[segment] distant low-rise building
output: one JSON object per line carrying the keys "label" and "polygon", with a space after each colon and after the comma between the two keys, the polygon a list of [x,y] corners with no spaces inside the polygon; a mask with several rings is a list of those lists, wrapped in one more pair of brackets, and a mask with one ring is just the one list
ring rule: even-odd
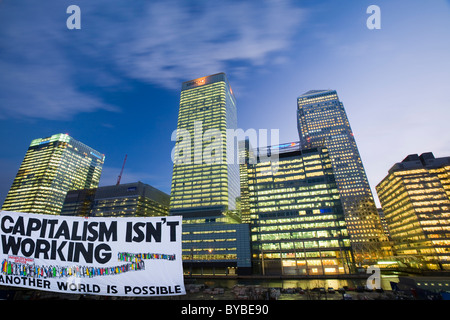
{"label": "distant low-rise building", "polygon": [[251,274],[250,232],[248,224],[240,223],[239,218],[230,213],[221,216],[189,218],[184,218],[182,231],[183,237],[183,262],[185,275],[200,275],[207,276],[211,275],[222,276],[245,275]]}
{"label": "distant low-rise building", "polygon": [[110,186],[105,186],[94,189],[75,190],[68,192],[60,215],[91,216],[103,216],[107,217],[116,216],[163,216],[168,215],[169,211],[170,196],[167,194],[149,185],[140,182],[129,183]]}

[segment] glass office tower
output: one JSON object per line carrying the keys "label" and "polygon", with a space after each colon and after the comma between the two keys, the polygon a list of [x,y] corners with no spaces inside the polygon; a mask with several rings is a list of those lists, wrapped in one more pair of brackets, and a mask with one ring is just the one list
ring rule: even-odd
{"label": "glass office tower", "polygon": [[398,260],[413,268],[437,270],[450,270],[450,157],[437,158],[431,153],[425,153],[419,156],[415,154],[407,156],[402,162],[396,164],[390,169],[388,174],[376,187],[389,230],[394,243],[394,251]]}
{"label": "glass office tower", "polygon": [[250,262],[249,224],[240,224],[241,220],[236,214],[236,200],[239,196],[240,189],[239,180],[238,145],[235,137],[227,136],[227,129],[237,130],[236,102],[232,90],[224,73],[219,73],[182,83],[177,129],[175,135],[176,140],[173,157],[173,169],[170,204],[170,215],[183,215],[183,261],[184,269],[187,274],[218,275],[247,274],[251,271]]}
{"label": "glass office tower", "polygon": [[2,207],[2,210],[46,214],[60,214],[68,190],[96,188],[98,185],[105,156],[97,151],[65,134],[56,134],[49,137],[36,139],[32,141]]}
{"label": "glass office tower", "polygon": [[258,164],[248,164],[248,177],[251,227],[252,255],[254,272],[264,275],[336,275],[353,273],[354,267],[354,260],[341,202],[327,149],[316,147],[301,150],[297,141],[289,144],[270,147],[272,153],[279,152],[279,162],[257,160]]}
{"label": "glass office tower", "polygon": [[365,264],[370,264],[382,257],[390,254],[386,236],[383,231],[380,219],[353,134],[344,107],[335,90],[312,90],[298,97],[297,102],[298,129],[301,143],[303,147],[312,147],[325,146],[328,150],[332,163],[337,184],[343,205],[348,229],[357,260]]}
{"label": "glass office tower", "polygon": [[210,215],[219,214],[236,208],[236,199],[239,195],[239,163],[232,158],[237,157],[237,141],[227,141],[227,129],[237,129],[236,103],[232,90],[224,73],[220,73],[185,82],[182,85],[175,145],[173,159],[174,163],[173,170],[171,192],[170,213],[174,215]]}

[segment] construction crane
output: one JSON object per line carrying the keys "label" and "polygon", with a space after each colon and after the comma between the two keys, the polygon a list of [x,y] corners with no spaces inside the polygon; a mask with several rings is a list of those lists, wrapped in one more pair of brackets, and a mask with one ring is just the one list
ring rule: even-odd
{"label": "construction crane", "polygon": [[119,185],[120,183],[124,168],[127,158],[127,154],[126,153],[125,157],[122,167],[122,168],[117,180],[117,184],[115,185]]}

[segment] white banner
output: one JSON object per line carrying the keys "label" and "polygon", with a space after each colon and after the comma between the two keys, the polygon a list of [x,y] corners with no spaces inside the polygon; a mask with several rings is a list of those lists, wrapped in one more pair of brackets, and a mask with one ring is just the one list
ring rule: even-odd
{"label": "white banner", "polygon": [[66,293],[107,295],[112,296],[137,296],[141,297],[179,295],[185,294],[182,264],[182,241],[181,236],[182,220],[179,216],[117,218],[95,217],[84,218],[80,217],[46,215],[0,211],[0,285],[24,287],[34,289]]}

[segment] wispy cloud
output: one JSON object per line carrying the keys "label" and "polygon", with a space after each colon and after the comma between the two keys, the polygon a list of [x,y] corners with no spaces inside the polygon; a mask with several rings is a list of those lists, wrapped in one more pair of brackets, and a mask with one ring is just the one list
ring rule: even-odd
{"label": "wispy cloud", "polygon": [[302,20],[304,11],[294,6],[292,1],[285,0],[249,1],[197,1],[175,0],[133,2],[118,0],[112,6],[109,1],[99,0],[94,3],[85,1],[80,4],[82,15],[82,30],[68,31],[65,26],[66,15],[64,2],[56,3],[25,1],[12,1],[0,2],[0,111],[0,119],[15,117],[23,118],[68,119],[79,113],[101,110],[118,111],[118,107],[105,103],[95,89],[102,90],[102,86],[108,83],[114,87],[121,83],[122,77],[146,82],[168,88],[180,88],[180,81],[222,71],[242,75],[249,66],[262,65],[271,60],[282,61],[274,54],[290,47],[292,38]]}
{"label": "wispy cloud", "polygon": [[179,88],[181,80],[187,80],[207,74],[228,70],[234,72],[234,68],[229,66],[229,62],[241,62],[241,65],[236,65],[236,71],[241,73],[243,66],[262,65],[268,61],[272,54],[288,48],[293,43],[292,35],[296,33],[303,18],[304,12],[289,1],[260,1],[256,2],[230,1],[202,1],[200,5],[193,6],[193,1],[165,1],[153,2],[145,8],[143,14],[133,25],[129,36],[115,48],[115,55],[118,64],[129,76],[171,88]]}
{"label": "wispy cloud", "polygon": [[91,112],[97,110],[103,109],[111,111],[117,110],[117,108],[103,103],[93,95],[86,94],[79,91],[76,86],[69,77],[70,71],[67,67],[62,65],[57,67],[49,68],[42,65],[23,65],[17,66],[9,64],[0,63],[0,69],[4,72],[0,76],[0,81],[2,88],[0,94],[0,118],[40,118],[54,120],[68,120],[74,115],[83,112]]}
{"label": "wispy cloud", "polygon": [[36,118],[65,120],[69,119],[75,114],[82,112],[89,112],[101,109],[111,110],[117,110],[116,107],[104,103],[94,95],[82,92],[74,79],[78,67],[72,63],[63,50],[70,42],[64,29],[65,18],[63,8],[53,6],[48,3],[35,3],[27,1],[0,2],[0,119],[11,118]]}

